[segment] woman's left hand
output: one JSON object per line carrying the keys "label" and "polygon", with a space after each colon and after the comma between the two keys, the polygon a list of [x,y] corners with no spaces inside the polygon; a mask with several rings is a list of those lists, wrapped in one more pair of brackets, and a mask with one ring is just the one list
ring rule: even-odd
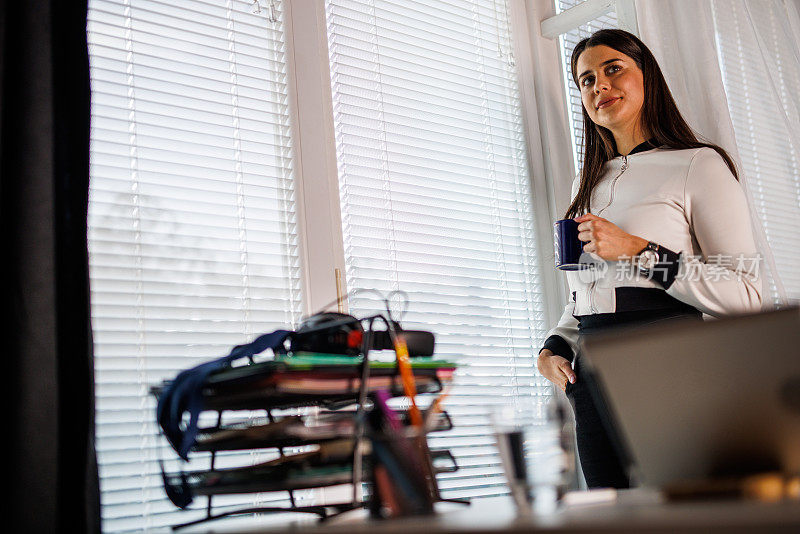
{"label": "woman's left hand", "polygon": [[629,234],[623,231],[616,225],[605,219],[590,213],[573,219],[579,223],[578,230],[578,238],[587,244],[583,247],[584,252],[593,253],[606,261],[616,261],[623,257],[630,258],[636,255],[647,246],[648,241],[640,237]]}

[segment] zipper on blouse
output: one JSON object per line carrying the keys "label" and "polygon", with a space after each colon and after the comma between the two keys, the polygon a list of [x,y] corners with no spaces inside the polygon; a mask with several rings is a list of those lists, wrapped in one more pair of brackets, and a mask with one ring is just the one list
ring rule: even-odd
{"label": "zipper on blouse", "polygon": [[613,180],[611,185],[610,198],[608,204],[598,211],[597,216],[598,216],[613,203],[615,187],[617,181],[627,169],[628,165],[627,156],[622,156],[623,160],[620,172]]}
{"label": "zipper on blouse", "polygon": [[[613,180],[610,189],[610,198],[608,204],[598,211],[596,215],[598,216],[613,203],[615,186],[617,181],[628,168],[627,155],[622,156],[622,164],[620,172]],[[593,295],[597,282],[594,278],[590,284],[588,296],[590,309],[592,313],[598,313],[594,303]]]}

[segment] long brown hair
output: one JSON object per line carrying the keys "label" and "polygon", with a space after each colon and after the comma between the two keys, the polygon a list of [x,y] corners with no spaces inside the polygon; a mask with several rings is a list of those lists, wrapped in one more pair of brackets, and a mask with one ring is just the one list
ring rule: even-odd
{"label": "long brown hair", "polygon": [[[699,141],[678,110],[655,57],[644,43],[631,33],[618,29],[602,29],[579,42],[574,49],[571,58],[571,70],[574,83],[580,89],[577,77],[577,62],[581,53],[587,48],[599,45],[605,45],[632,58],[643,73],[644,99],[641,115],[643,129],[656,146],[666,146],[673,149],[684,149],[708,147],[718,152],[738,181],[739,177],[733,161],[724,149],[714,144]],[[564,218],[572,218],[589,212],[592,191],[600,180],[605,162],[613,158],[616,151],[616,144],[612,133],[609,129],[595,124],[582,105],[583,120],[584,152],[579,189]]]}

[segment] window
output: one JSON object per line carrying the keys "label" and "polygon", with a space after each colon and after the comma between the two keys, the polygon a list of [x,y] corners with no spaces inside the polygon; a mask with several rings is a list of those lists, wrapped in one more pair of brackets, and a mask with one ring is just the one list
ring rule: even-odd
{"label": "window", "polygon": [[[289,120],[282,12],[274,9],[275,23],[252,11],[252,2],[91,1],[88,21],[92,91],[91,166],[89,237],[92,312],[96,365],[97,451],[101,480],[103,529],[111,532],[175,524],[204,514],[181,514],[164,496],[158,460],[168,458],[167,469],[176,469],[175,456],[158,435],[149,387],[199,362],[227,354],[231,347],[257,334],[295,323],[302,309],[293,184],[294,164]],[[219,498],[221,504],[258,503],[275,495]],[[217,458],[221,465],[257,460],[246,454]]]}
{"label": "window", "polygon": [[[453,418],[455,430],[430,442],[434,446],[450,448],[462,469],[439,479],[445,497],[485,496],[507,492],[488,420],[491,406],[512,400],[535,411],[549,398],[549,384],[536,372],[534,360],[547,329],[535,242],[527,157],[506,2],[487,0],[478,2],[327,0],[327,15],[342,223],[348,288],[375,288],[387,293],[400,288],[411,296],[405,326],[435,330],[438,353],[464,365],[445,407]],[[357,315],[379,308],[372,294],[363,294],[349,304]]]}
{"label": "window", "polygon": [[[180,512],[164,496],[158,460],[171,471],[182,467],[157,431],[150,387],[197,363],[227,354],[232,346],[279,327],[295,326],[301,316],[328,301],[335,266],[345,270],[347,287],[406,290],[412,301],[403,325],[434,330],[440,355],[455,358],[464,366],[445,406],[453,417],[456,429],[431,444],[454,451],[463,470],[441,477],[442,492],[449,497],[494,495],[507,492],[486,416],[490,405],[514,400],[540,415],[551,388],[535,371],[535,357],[546,330],[544,304],[551,289],[543,282],[533,218],[547,208],[547,199],[533,198],[514,51],[509,10],[506,0],[282,2],[278,0],[90,0],[88,26],[92,87],[91,177],[89,220],[90,267],[96,362],[97,442],[104,530],[118,532],[176,524],[205,516],[202,500],[194,512]],[[285,498],[283,493],[215,497],[215,509],[262,504]],[[269,460],[265,453],[217,455],[219,467]],[[366,294],[349,303],[352,313],[365,314],[376,305]],[[264,415],[237,411],[228,422]],[[337,155],[326,177],[325,152]],[[318,42],[320,57],[308,60]],[[206,467],[194,457],[190,469]],[[302,494],[310,503],[318,495]]]}

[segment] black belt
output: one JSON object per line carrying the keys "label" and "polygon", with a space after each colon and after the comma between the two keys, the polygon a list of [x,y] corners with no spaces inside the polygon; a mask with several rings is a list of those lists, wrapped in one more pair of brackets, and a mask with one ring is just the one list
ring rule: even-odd
{"label": "black belt", "polygon": [[606,313],[575,316],[579,323],[579,333],[584,334],[590,334],[611,327],[621,325],[629,325],[676,317],[692,317],[702,319],[702,313],[692,306],[682,302],[667,294],[664,290],[656,288],[624,287],[615,287],[616,297],[616,311],[612,313]]}

